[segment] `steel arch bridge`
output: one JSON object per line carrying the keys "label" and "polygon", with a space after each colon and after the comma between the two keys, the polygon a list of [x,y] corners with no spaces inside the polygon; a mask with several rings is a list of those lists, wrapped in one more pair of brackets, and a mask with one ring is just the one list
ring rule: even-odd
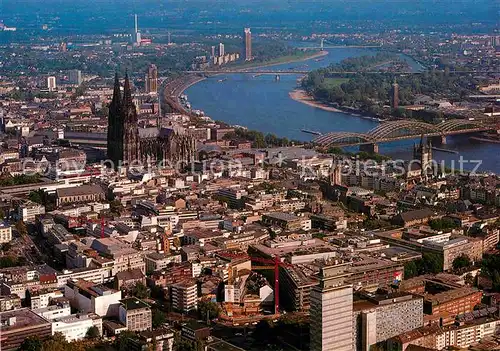
{"label": "steel arch bridge", "polygon": [[314,144],[324,147],[337,146],[344,146],[370,144],[415,138],[422,135],[427,136],[442,136],[475,132],[495,129],[495,126],[484,121],[475,121],[459,119],[455,119],[436,124],[415,121],[401,120],[385,122],[365,133],[345,132],[333,132],[321,135],[312,140]]}

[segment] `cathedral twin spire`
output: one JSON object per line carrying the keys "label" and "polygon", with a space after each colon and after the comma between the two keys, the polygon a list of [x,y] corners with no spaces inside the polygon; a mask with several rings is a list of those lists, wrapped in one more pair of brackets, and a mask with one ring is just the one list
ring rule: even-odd
{"label": "cathedral twin spire", "polygon": [[107,152],[108,158],[113,162],[115,169],[120,165],[130,165],[131,163],[140,161],[139,156],[140,141],[139,139],[137,111],[132,98],[131,88],[129,80],[128,74],[125,75],[125,79],[122,96],[121,87],[118,74],[115,74],[115,80],[112,100],[109,106],[108,131],[107,132]]}

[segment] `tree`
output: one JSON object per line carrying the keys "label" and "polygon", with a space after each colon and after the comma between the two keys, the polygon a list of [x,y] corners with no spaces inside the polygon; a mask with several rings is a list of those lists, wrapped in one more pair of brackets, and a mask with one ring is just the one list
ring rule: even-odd
{"label": "tree", "polygon": [[157,328],[164,324],[166,322],[166,318],[165,313],[157,308],[153,308],[152,311],[152,324],[153,328]]}
{"label": "tree", "polygon": [[28,351],[42,351],[43,346],[42,342],[39,338],[35,336],[36,337],[29,337],[25,339],[24,340],[20,346],[19,350]]}
{"label": "tree", "polygon": [[418,268],[415,262],[414,261],[410,261],[404,264],[404,278],[407,279],[414,277],[418,275]]}
{"label": "tree", "polygon": [[444,263],[443,258],[441,255],[433,253],[423,253],[422,258],[420,261],[421,267],[420,265],[419,274],[425,274],[432,273],[434,274],[439,273],[443,271],[443,265]]}
{"label": "tree", "polygon": [[101,336],[99,330],[96,326],[93,326],[88,329],[86,334],[86,338],[93,339],[99,338]]}
{"label": "tree", "polygon": [[464,280],[467,285],[471,285],[471,286],[475,285],[475,278],[471,273],[467,273],[467,274],[464,279]]}
{"label": "tree", "polygon": [[132,287],[131,294],[134,296],[140,299],[144,299],[149,297],[150,292],[148,288],[141,282],[137,282],[133,288]]}
{"label": "tree", "polygon": [[112,200],[110,203],[110,211],[113,215],[114,214],[119,217],[121,214],[124,208],[123,204],[118,200]]}
{"label": "tree", "polygon": [[157,285],[153,285],[150,289],[151,293],[151,297],[157,300],[161,300],[161,301],[165,300],[165,292],[163,287]]}
{"label": "tree", "polygon": [[43,350],[58,351],[66,351],[68,348],[68,343],[65,338],[65,337],[62,333],[58,332],[56,332],[56,333],[43,342]]}
{"label": "tree", "polygon": [[210,320],[218,317],[220,312],[220,308],[218,304],[214,302],[210,301],[200,301],[198,305],[198,309],[200,313],[200,317],[203,319],[207,319],[207,313]]}
{"label": "tree", "polygon": [[137,334],[132,331],[126,330],[122,332],[121,332],[118,337],[115,341],[115,349],[119,351],[129,351],[129,340],[134,340],[138,338]]}
{"label": "tree", "polygon": [[175,237],[173,240],[173,246],[177,249],[179,249],[181,246],[181,241],[179,237]]}
{"label": "tree", "polygon": [[186,340],[180,337],[178,339],[174,340],[174,350],[179,351],[196,351],[196,347],[194,343]]}
{"label": "tree", "polygon": [[43,204],[44,202],[44,195],[45,195],[43,190],[38,190],[34,191],[31,191],[28,196],[30,200],[39,204]]}
{"label": "tree", "polygon": [[442,218],[438,219],[434,219],[429,221],[429,225],[432,229],[440,231],[450,231],[450,230],[458,227],[458,225],[452,219],[448,218]]}
{"label": "tree", "polygon": [[11,249],[12,245],[9,243],[6,243],[2,244],[0,248],[2,250],[0,251],[7,252]]}
{"label": "tree", "polygon": [[472,264],[471,260],[470,259],[466,254],[462,254],[454,259],[452,265],[453,269],[456,270],[464,269],[465,268],[469,268]]}
{"label": "tree", "polygon": [[26,236],[28,233],[27,228],[25,224],[22,220],[20,220],[16,223],[15,227],[20,236]]}
{"label": "tree", "polygon": [[2,256],[4,257],[0,257],[0,268],[5,268],[18,266],[19,264],[19,259],[14,258],[16,257],[8,256]]}

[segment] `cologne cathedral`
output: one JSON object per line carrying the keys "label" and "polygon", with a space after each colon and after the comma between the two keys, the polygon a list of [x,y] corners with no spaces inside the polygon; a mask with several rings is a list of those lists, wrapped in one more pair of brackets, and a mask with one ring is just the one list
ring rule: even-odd
{"label": "cologne cathedral", "polygon": [[175,165],[188,164],[195,160],[196,148],[196,141],[192,137],[172,128],[162,128],[159,118],[156,127],[139,128],[139,121],[136,107],[133,100],[128,75],[126,75],[122,94],[118,75],[115,75],[113,97],[109,107],[109,112],[107,138],[107,156],[114,163],[115,167],[120,164],[125,166],[135,164],[144,164],[152,161]]}

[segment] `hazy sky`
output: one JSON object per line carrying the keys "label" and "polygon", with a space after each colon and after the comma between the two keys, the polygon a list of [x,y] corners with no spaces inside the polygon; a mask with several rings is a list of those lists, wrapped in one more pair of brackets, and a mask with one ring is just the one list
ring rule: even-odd
{"label": "hazy sky", "polygon": [[6,23],[20,27],[36,27],[47,22],[54,27],[80,29],[93,28],[107,30],[113,30],[127,26],[133,13],[139,13],[144,27],[187,27],[194,25],[217,23],[238,26],[243,25],[281,27],[289,27],[301,23],[351,21],[376,21],[411,25],[418,24],[454,23],[469,24],[480,22],[486,22],[498,26],[500,15],[500,0],[319,0],[130,0],[0,0],[0,19]]}

